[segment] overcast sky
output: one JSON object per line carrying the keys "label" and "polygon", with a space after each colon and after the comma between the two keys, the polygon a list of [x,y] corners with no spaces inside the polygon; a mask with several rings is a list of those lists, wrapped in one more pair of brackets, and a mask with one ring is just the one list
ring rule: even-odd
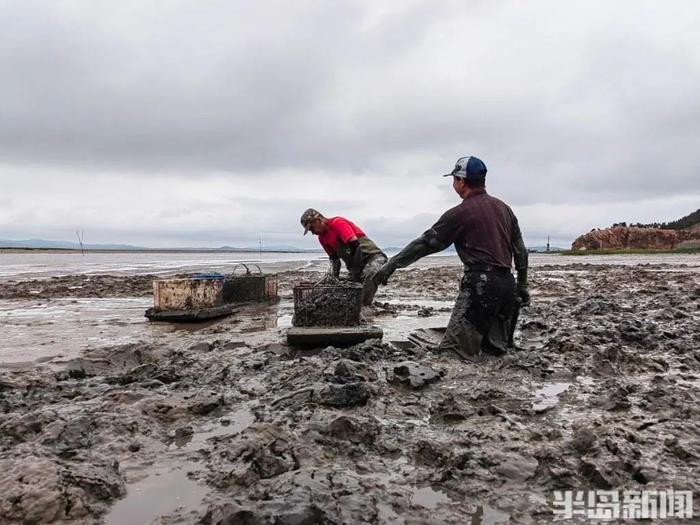
{"label": "overcast sky", "polygon": [[0,1],[0,238],[73,240],[77,225],[85,231],[85,242],[115,242],[154,246],[208,246],[274,244],[316,247],[312,236],[302,237],[299,216],[308,207],[350,218],[382,245],[402,245],[429,227],[445,210],[459,202],[447,174],[461,155],[477,155],[488,165],[487,190],[513,207],[529,245],[542,244],[550,234],[553,244],[568,245],[578,234],[619,221],[675,220],[700,206],[700,1],[358,1],[318,0]]}

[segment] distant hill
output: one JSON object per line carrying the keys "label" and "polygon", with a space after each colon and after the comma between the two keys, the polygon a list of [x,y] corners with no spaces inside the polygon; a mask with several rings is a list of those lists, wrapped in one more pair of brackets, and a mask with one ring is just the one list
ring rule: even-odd
{"label": "distant hill", "polygon": [[667,230],[676,230],[687,229],[695,227],[700,227],[700,209],[699,209],[677,220],[665,223],[653,223],[641,224],[643,223],[627,224],[626,222],[613,224],[613,226],[644,228],[655,228]]}
{"label": "distant hill", "polygon": [[[194,248],[190,247],[168,248],[151,248],[125,244],[98,244],[84,244],[84,250],[127,251],[190,251],[195,252],[199,251],[230,252],[257,252],[261,251],[266,252],[316,252],[320,250],[313,250],[303,249],[287,245],[272,245],[260,247],[240,247],[224,246],[216,248]],[[0,248],[37,249],[49,249],[80,250],[80,245],[76,242],[47,240],[43,239],[11,240],[5,239],[0,239]]]}
{"label": "distant hill", "polygon": [[[80,250],[80,245],[76,242],[60,241],[56,241],[40,239],[14,240],[0,239],[0,248],[20,248],[53,249],[63,249]],[[146,248],[124,244],[84,244],[84,249],[115,250],[142,250]]]}
{"label": "distant hill", "polygon": [[700,226],[700,209],[695,211],[676,221],[673,221],[669,223],[666,223],[661,227],[665,229],[684,229],[691,228],[696,226]]}
{"label": "distant hill", "polygon": [[[314,249],[304,249],[288,245],[264,245],[262,248],[262,252],[315,252],[320,250]],[[261,250],[259,246],[251,247],[241,247],[223,246],[218,248],[211,248],[214,250],[235,252],[239,251],[244,252],[257,252]]]}

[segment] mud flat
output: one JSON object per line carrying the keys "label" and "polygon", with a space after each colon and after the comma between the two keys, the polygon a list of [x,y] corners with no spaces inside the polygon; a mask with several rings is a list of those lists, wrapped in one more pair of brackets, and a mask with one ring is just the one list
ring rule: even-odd
{"label": "mud flat", "polygon": [[[278,305],[245,308],[230,318],[185,329],[136,321],[139,311],[125,311],[93,334],[88,309],[75,318],[56,312],[55,327],[67,347],[81,343],[79,352],[37,360],[28,355],[24,366],[0,367],[0,523],[312,524],[316,523],[477,524],[554,522],[551,505],[554,490],[700,490],[700,274],[697,264],[544,264],[531,272],[533,305],[522,313],[516,353],[467,364],[408,343],[408,335],[417,329],[445,325],[459,277],[459,267],[432,267],[398,272],[390,286],[379,290],[371,318],[386,331],[384,343],[370,342],[344,349],[295,350],[282,344],[291,311],[291,288],[296,280],[309,280],[310,274],[285,273],[280,276],[282,299]],[[130,281],[108,276],[68,276],[54,286],[38,280],[0,289],[4,315],[0,320],[13,334],[24,328],[12,322],[12,309],[45,308],[55,301],[129,298],[147,303],[151,285],[148,276]],[[25,353],[45,342],[34,336],[28,321]]]}

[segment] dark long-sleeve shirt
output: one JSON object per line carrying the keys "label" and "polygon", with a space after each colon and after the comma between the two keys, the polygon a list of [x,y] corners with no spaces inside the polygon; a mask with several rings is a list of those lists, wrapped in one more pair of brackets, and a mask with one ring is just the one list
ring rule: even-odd
{"label": "dark long-sleeve shirt", "polygon": [[487,194],[486,190],[477,190],[472,192],[458,205],[445,212],[432,227],[438,242],[445,248],[454,243],[457,252],[464,265],[481,264],[511,268],[511,261],[515,261],[515,268],[519,270],[526,269],[528,265],[528,254],[523,241],[517,219],[510,207],[498,199]]}

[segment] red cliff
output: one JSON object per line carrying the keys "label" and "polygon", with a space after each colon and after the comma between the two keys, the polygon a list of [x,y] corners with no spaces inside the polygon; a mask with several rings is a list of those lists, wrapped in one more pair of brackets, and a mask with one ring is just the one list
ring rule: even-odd
{"label": "red cliff", "polygon": [[697,228],[678,230],[617,226],[592,231],[577,238],[572,245],[572,250],[591,249],[675,249],[681,242],[696,240],[700,240],[700,232]]}

